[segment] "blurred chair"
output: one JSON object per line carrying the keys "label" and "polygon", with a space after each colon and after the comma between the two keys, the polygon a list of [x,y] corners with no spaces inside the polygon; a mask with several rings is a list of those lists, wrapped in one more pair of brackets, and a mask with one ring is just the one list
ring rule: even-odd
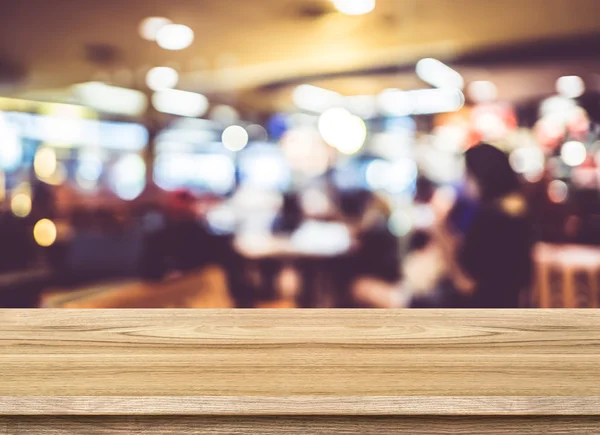
{"label": "blurred chair", "polygon": [[536,268],[536,281],[533,294],[533,305],[540,308],[600,308],[600,248],[578,245],[554,245],[541,243],[536,246],[534,253],[534,260]]}
{"label": "blurred chair", "polygon": [[139,277],[142,252],[144,247],[144,234],[140,231],[124,231],[117,233],[81,232],[74,236],[68,249],[66,264],[66,275],[73,277],[76,281],[105,280],[126,277]]}

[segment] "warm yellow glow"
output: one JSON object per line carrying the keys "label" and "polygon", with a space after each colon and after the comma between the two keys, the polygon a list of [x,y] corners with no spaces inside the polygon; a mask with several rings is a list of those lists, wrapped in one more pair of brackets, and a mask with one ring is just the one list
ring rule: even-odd
{"label": "warm yellow glow", "polygon": [[6,197],[6,177],[4,172],[0,170],[0,203],[4,201]]}
{"label": "warm yellow glow", "polygon": [[54,150],[50,148],[40,148],[36,153],[34,160],[34,170],[38,178],[42,179],[51,177],[55,172],[57,168],[57,159],[56,154]]}
{"label": "warm yellow glow", "polygon": [[139,30],[140,36],[144,39],[151,41],[155,41],[158,33],[163,27],[172,23],[169,19],[162,17],[149,17],[140,22]]}
{"label": "warm yellow glow", "polygon": [[28,216],[31,212],[32,208],[32,200],[30,195],[23,193],[18,193],[12,198],[11,203],[11,210],[14,215],[18,217],[24,218]]}
{"label": "warm yellow glow", "polygon": [[168,25],[161,27],[156,34],[156,41],[161,48],[168,50],[181,50],[190,46],[194,40],[194,33],[192,29],[184,25],[176,24],[168,24]]}
{"label": "warm yellow glow", "polygon": [[239,151],[246,147],[249,140],[249,136],[246,130],[240,126],[234,125],[225,129],[222,135],[222,140],[223,146],[227,149],[231,151]]}
{"label": "warm yellow glow", "polygon": [[48,247],[54,244],[57,238],[57,229],[55,224],[50,220],[46,219],[42,219],[35,224],[34,231],[34,238],[37,244],[43,247]]}
{"label": "warm yellow glow", "polygon": [[63,184],[66,180],[68,175],[66,167],[63,163],[59,162],[57,165],[56,170],[48,177],[43,179],[44,183],[50,184],[56,186]]}
{"label": "warm yellow glow", "polygon": [[349,15],[363,15],[372,12],[375,8],[376,4],[376,0],[332,0],[334,5],[339,12]]}
{"label": "warm yellow glow", "polygon": [[319,131],[325,142],[339,151],[345,154],[353,154],[359,151],[364,144],[367,136],[367,129],[363,120],[345,109],[339,108],[330,109],[323,113],[319,119]]}
{"label": "warm yellow glow", "polygon": [[177,84],[179,80],[179,76],[178,72],[174,69],[170,67],[155,67],[148,71],[146,78],[146,83],[149,88],[155,91],[174,88]]}

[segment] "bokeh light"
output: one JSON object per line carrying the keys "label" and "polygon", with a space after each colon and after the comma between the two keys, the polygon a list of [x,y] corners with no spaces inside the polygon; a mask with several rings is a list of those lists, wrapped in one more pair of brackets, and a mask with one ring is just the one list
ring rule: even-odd
{"label": "bokeh light", "polygon": [[47,219],[42,219],[36,223],[33,230],[34,238],[37,244],[43,247],[47,247],[52,246],[56,242],[57,236],[57,228],[55,224],[51,220]]}
{"label": "bokeh light", "polygon": [[103,164],[102,160],[98,154],[92,151],[88,151],[80,156],[75,175],[77,184],[84,190],[93,190],[98,186],[98,182],[102,174],[103,168]]}
{"label": "bokeh light", "polygon": [[554,180],[549,183],[547,190],[547,195],[551,202],[558,204],[563,203],[567,200],[569,192],[568,185],[564,181],[560,180]]}
{"label": "bokeh light", "polygon": [[426,58],[419,61],[416,66],[416,72],[419,78],[425,82],[437,88],[448,88],[463,89],[465,84],[462,76],[456,71],[437,59],[430,58]]}
{"label": "bokeh light", "polygon": [[332,0],[335,7],[338,11],[344,14],[349,15],[362,15],[367,14],[371,12],[375,9],[376,5],[376,0]]}
{"label": "bokeh light", "polygon": [[583,95],[585,91],[585,84],[582,78],[578,76],[563,76],[558,79],[556,83],[556,89],[559,94],[563,97],[572,99],[577,98]]}
{"label": "bokeh light", "polygon": [[158,111],[163,113],[186,117],[201,117],[208,111],[209,105],[208,99],[202,94],[171,89],[164,89],[156,92],[152,97],[152,103],[154,108]]}
{"label": "bokeh light", "polygon": [[228,127],[223,131],[222,138],[222,142],[224,147],[229,150],[236,152],[242,150],[248,144],[249,138],[248,132],[242,127],[237,125],[233,125]]}
{"label": "bokeh light", "polygon": [[392,234],[398,237],[403,237],[410,233],[413,227],[412,217],[406,212],[401,210],[393,212],[389,219],[388,224],[388,228]]}
{"label": "bokeh light", "polygon": [[357,116],[351,114],[348,110],[340,108],[335,108],[328,110],[320,116],[318,124],[319,131],[325,142],[339,151],[344,154],[353,154],[359,151],[364,144],[367,136],[367,129],[363,120]]}
{"label": "bokeh light", "polygon": [[545,158],[542,150],[536,147],[522,147],[514,150],[510,155],[510,163],[513,169],[516,173],[523,174],[528,181],[538,180],[545,168]]}
{"label": "bokeh light", "polygon": [[468,89],[468,94],[471,99],[476,103],[489,103],[493,102],[497,99],[498,91],[496,85],[490,81],[474,81],[469,84]]}
{"label": "bokeh light", "polygon": [[252,124],[246,129],[248,133],[249,137],[251,141],[264,142],[268,141],[268,133],[266,129],[262,126],[258,124]]}
{"label": "bokeh light", "polygon": [[324,111],[333,107],[341,105],[343,102],[343,97],[339,93],[326,89],[311,85],[304,84],[295,88],[292,94],[292,100],[297,107],[304,110],[319,113],[324,112]]}
{"label": "bokeh light", "polygon": [[20,138],[17,131],[9,125],[4,123],[0,118],[0,169],[11,171],[17,168],[21,164],[23,156],[23,151]]}
{"label": "bokeh light", "polygon": [[61,162],[57,162],[56,170],[48,177],[43,179],[45,183],[56,186],[63,184],[67,180],[68,176],[68,172],[65,164]]}
{"label": "bokeh light", "polygon": [[569,166],[574,167],[578,166],[584,163],[586,159],[587,155],[587,151],[585,146],[583,143],[576,141],[568,141],[562,146],[561,151],[561,158],[565,164]]}
{"label": "bokeh light", "polygon": [[178,72],[174,69],[170,67],[166,67],[155,67],[149,70],[146,76],[146,83],[149,88],[155,91],[174,88],[177,84],[179,80],[179,76]]}
{"label": "bokeh light", "polygon": [[121,158],[113,167],[111,173],[110,182],[113,192],[120,198],[124,200],[132,200],[137,198],[143,191],[146,185],[146,166],[142,157],[137,154],[130,154]]}
{"label": "bokeh light", "polygon": [[211,111],[210,115],[210,119],[219,124],[223,126],[229,126],[235,124],[240,118],[238,111],[234,108],[228,105],[216,105]]}
{"label": "bokeh light", "polygon": [[19,193],[12,197],[11,204],[11,210],[14,215],[18,217],[23,218],[27,217],[31,213],[32,207],[32,201],[31,196],[25,193]]}
{"label": "bokeh light", "polygon": [[317,176],[323,174],[328,168],[330,161],[330,148],[324,143],[318,131],[309,127],[300,127],[288,130],[282,138],[281,145],[285,156],[291,168],[295,171],[308,176]]}
{"label": "bokeh light", "polygon": [[57,166],[57,159],[56,152],[51,148],[43,147],[39,148],[35,155],[34,160],[34,170],[37,177],[41,179],[46,179],[50,177],[56,172]]}
{"label": "bokeh light", "polygon": [[6,175],[4,171],[0,170],[0,202],[4,201],[6,197]]}
{"label": "bokeh light", "polygon": [[172,23],[168,18],[160,17],[148,17],[141,22],[139,28],[139,33],[142,38],[149,41],[155,41],[158,33],[161,28]]}
{"label": "bokeh light", "polygon": [[418,174],[417,164],[411,158],[401,158],[394,162],[378,159],[371,161],[366,168],[365,177],[366,182],[369,187],[374,190],[385,190],[391,193],[399,193],[406,192],[414,183]]}
{"label": "bokeh light", "polygon": [[181,50],[190,46],[194,40],[194,33],[192,29],[187,26],[179,24],[168,24],[159,29],[156,35],[156,41],[161,48],[168,50]]}

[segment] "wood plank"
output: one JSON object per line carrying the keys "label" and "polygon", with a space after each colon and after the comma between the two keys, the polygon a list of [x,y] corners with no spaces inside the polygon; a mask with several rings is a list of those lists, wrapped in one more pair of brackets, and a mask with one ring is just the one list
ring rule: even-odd
{"label": "wood plank", "polygon": [[[258,433],[266,435],[328,435],[332,434],[355,435],[443,435],[447,434],[460,435],[471,434],[522,435],[543,433],[547,435],[564,434],[592,434],[600,432],[600,417],[517,417],[509,418],[487,417],[241,417],[183,417],[179,416],[163,417],[70,417],[8,417],[0,418],[0,434],[21,435],[58,435],[62,434],[77,435],[125,435],[142,433],[148,435],[175,435],[186,434],[219,435],[223,434],[254,435]],[[6,432],[2,432],[3,422],[6,426]]]}
{"label": "wood plank", "polygon": [[600,415],[600,397],[538,397],[474,396],[457,397],[415,396],[396,397],[334,396],[294,396],[290,397],[268,396],[230,397],[226,396],[194,397],[109,397],[104,396],[78,397],[43,397],[0,397],[0,415],[230,415],[252,416],[257,415],[404,415],[475,415],[498,416],[558,415],[581,416]]}
{"label": "wood plank", "polygon": [[[74,413],[105,412],[121,408],[132,414],[138,408],[149,414],[171,412],[179,408],[188,413],[231,414],[248,407],[252,413],[272,414],[283,408],[285,414],[354,413],[365,403],[366,414],[494,414],[594,414],[599,407],[600,385],[597,380],[600,363],[600,312],[577,310],[463,311],[379,310],[47,310],[0,310],[0,411],[9,414],[34,405],[50,413],[61,407]],[[129,408],[125,397],[133,396]]]}

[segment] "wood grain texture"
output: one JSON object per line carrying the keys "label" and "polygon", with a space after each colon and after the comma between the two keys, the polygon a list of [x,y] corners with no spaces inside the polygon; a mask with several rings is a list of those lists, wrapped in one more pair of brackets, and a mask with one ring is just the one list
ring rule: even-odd
{"label": "wood grain texture", "polygon": [[470,397],[410,396],[401,397],[339,396],[295,396],[291,397],[265,396],[236,397],[226,396],[194,397],[47,397],[0,397],[0,415],[230,415],[254,416],[259,415],[380,415],[458,415],[514,416],[545,415],[585,416],[600,415],[600,397],[540,397],[474,396]]}
{"label": "wood grain texture", "polygon": [[600,311],[451,311],[245,310],[0,310],[0,414],[29,414],[35,406],[41,413],[104,414],[169,414],[178,411],[190,414],[384,414],[388,415],[433,414],[568,414],[581,415],[600,414]]}
{"label": "wood grain texture", "polygon": [[[256,435],[328,435],[332,434],[353,435],[443,435],[447,434],[460,435],[472,434],[513,435],[543,434],[547,435],[566,434],[578,434],[587,435],[600,433],[600,417],[521,417],[509,418],[487,417],[273,417],[176,417],[70,417],[8,417],[0,418],[0,434],[21,435],[127,435],[134,434],[157,435]],[[4,423],[6,432],[1,432]]]}

